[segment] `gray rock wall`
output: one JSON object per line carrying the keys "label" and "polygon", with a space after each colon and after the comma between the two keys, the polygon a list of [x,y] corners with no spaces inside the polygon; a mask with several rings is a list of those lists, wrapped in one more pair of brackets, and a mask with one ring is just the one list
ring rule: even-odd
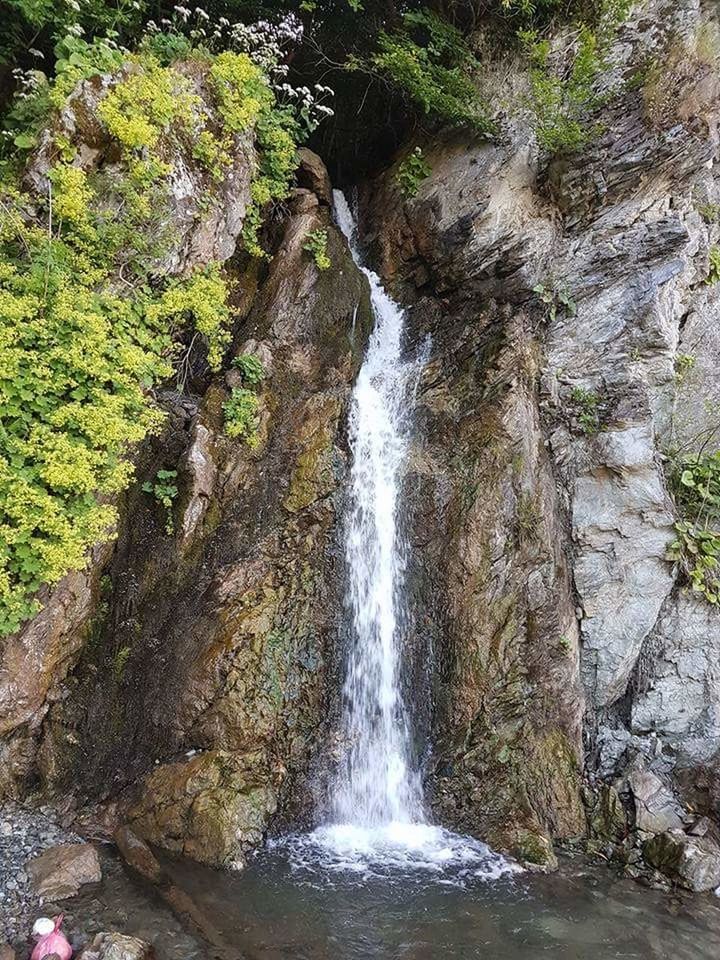
{"label": "gray rock wall", "polygon": [[[488,661],[477,652],[508,641],[487,615],[489,595],[507,602],[507,619],[535,606],[539,576],[557,616],[538,618],[519,646],[514,626],[513,658],[503,657],[500,672],[507,690],[517,681],[513,663],[523,664],[523,686],[514,699],[517,715],[573,740],[572,703],[584,702],[585,777],[616,780],[633,762],[652,769],[687,806],[718,814],[718,611],[691,594],[667,555],[676,514],[665,476],[666,458],[675,450],[716,449],[720,418],[717,391],[719,305],[716,286],[707,286],[709,248],[718,241],[718,224],[700,211],[717,199],[719,61],[698,56],[698,38],[717,31],[717,11],[690,0],[684,4],[645,3],[622,29],[613,52],[614,76],[625,78],[649,59],[665,65],[662,105],[649,85],[621,90],[601,112],[602,133],[577,154],[548,161],[535,148],[531,129],[515,119],[497,144],[480,144],[450,136],[421,143],[432,172],[413,199],[403,201],[392,168],[363,192],[366,236],[389,282],[410,305],[419,332],[433,338],[429,383],[420,400],[428,405],[429,435],[440,417],[461,425],[467,444],[459,448],[455,431],[446,430],[433,457],[437,511],[460,482],[456,459],[485,465],[470,474],[470,500],[484,504],[481,525],[488,546],[474,548],[471,527],[463,526],[457,559],[438,546],[438,556],[462,582],[469,617],[457,638],[451,613],[450,687],[437,704],[447,738],[463,745],[449,753],[441,736],[439,755],[441,793],[466,797],[487,831],[489,800],[468,783],[467,772],[477,754],[475,727],[486,741],[504,727],[495,720],[487,726],[488,697],[469,699],[463,690],[488,684]],[[514,485],[505,480],[509,449],[525,450],[529,430],[551,482],[534,501],[554,576],[527,570],[523,539],[508,543],[514,500],[523,490],[538,493],[537,458],[517,457]],[[541,652],[563,637],[572,661],[578,637],[581,691],[570,668],[561,672],[566,707],[558,709],[551,665],[532,670]],[[481,769],[496,798],[512,777],[506,753],[485,751]],[[560,837],[573,816],[553,820],[551,810],[573,809],[552,795],[530,827]],[[464,390],[452,381],[441,405],[436,399],[450,364],[473,364],[472,386]],[[550,313],[533,288],[565,293],[573,304]],[[422,513],[426,542],[446,539],[447,531],[426,507]],[[513,417],[497,416],[525,379],[525,402]],[[519,748],[528,764],[538,766],[527,732]],[[523,822],[517,805],[501,800],[505,812]],[[507,583],[510,569],[522,585],[519,597]],[[569,563],[571,588],[563,588],[562,563]],[[560,781],[562,764],[555,763],[551,780]]]}

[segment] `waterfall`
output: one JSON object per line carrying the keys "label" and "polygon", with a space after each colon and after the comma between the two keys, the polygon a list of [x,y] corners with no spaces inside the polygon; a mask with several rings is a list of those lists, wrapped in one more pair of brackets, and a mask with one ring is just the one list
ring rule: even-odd
{"label": "waterfall", "polygon": [[395,822],[406,823],[423,820],[418,771],[411,769],[410,731],[406,708],[400,691],[399,658],[404,623],[403,592],[406,547],[398,526],[399,496],[411,425],[412,397],[421,361],[402,357],[403,311],[385,292],[377,275],[363,266],[354,242],[355,223],[344,195],[336,190],[334,196],[337,223],[347,238],[353,258],[368,280],[375,323],[352,395],[349,422],[349,434],[352,457],[346,537],[346,557],[348,573],[348,604],[352,618],[352,638],[343,696],[343,739],[348,745],[346,763],[337,778],[332,806],[337,821],[371,828]]}
{"label": "waterfall", "polygon": [[477,840],[429,823],[424,808],[420,776],[411,747],[410,717],[402,694],[401,655],[405,640],[404,577],[408,547],[402,534],[402,482],[411,433],[415,389],[425,356],[408,357],[403,350],[404,313],[383,288],[378,276],[364,266],[355,243],[355,223],[344,195],[334,191],[335,219],[347,240],[354,260],[369,282],[374,325],[351,399],[348,431],[352,457],[346,523],[347,598],[350,615],[351,637],[343,691],[341,733],[344,755],[332,787],[330,819],[309,834],[290,834],[268,844],[288,850],[294,870],[348,871],[356,877],[429,874],[454,883],[495,878],[512,872],[517,868]]}

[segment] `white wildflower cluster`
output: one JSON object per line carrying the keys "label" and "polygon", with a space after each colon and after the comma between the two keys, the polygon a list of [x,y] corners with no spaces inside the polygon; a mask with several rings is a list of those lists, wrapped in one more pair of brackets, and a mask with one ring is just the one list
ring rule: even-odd
{"label": "white wildflower cluster", "polygon": [[305,126],[309,132],[313,132],[324,118],[334,116],[334,111],[326,103],[328,98],[334,96],[334,92],[331,88],[318,83],[314,84],[312,90],[306,86],[293,87],[285,82],[275,87],[276,95],[279,102],[290,105],[300,120]]}
{"label": "white wildflower cluster", "polygon": [[251,24],[230,22],[226,17],[219,17],[215,23],[204,8],[186,6],[181,2],[174,6],[171,18],[163,18],[159,24],[151,19],[145,26],[149,34],[180,32],[195,44],[212,49],[232,49],[245,54],[264,72],[280,104],[290,107],[309,132],[313,131],[325,117],[332,116],[334,112],[326,102],[333,96],[332,88],[316,83],[311,90],[308,86],[294,87],[286,82],[288,71],[287,57],[290,50],[302,42],[304,29],[301,20],[293,13],[287,14],[277,21],[261,20]]}
{"label": "white wildflower cluster", "polygon": [[316,83],[311,90],[308,86],[294,87],[285,81],[288,71],[286,60],[287,50],[299,44],[303,38],[303,23],[291,12],[276,22],[261,20],[252,24],[236,23],[228,26],[231,45],[239,51],[247,54],[267,75],[280,103],[290,106],[309,132],[313,131],[325,117],[332,116],[334,111],[325,103],[333,94],[333,89]]}
{"label": "white wildflower cluster", "polygon": [[278,77],[287,75],[287,66],[284,62],[285,53],[288,48],[298,45],[303,40],[303,26],[298,17],[291,13],[286,15],[276,23],[262,20],[252,24],[237,23],[228,25],[229,36],[232,47],[246,54],[271,77]]}
{"label": "white wildflower cluster", "polygon": [[47,82],[45,75],[42,71],[31,69],[24,70],[16,67],[12,72],[16,91],[15,95],[17,99],[25,99],[31,96],[42,86]]}

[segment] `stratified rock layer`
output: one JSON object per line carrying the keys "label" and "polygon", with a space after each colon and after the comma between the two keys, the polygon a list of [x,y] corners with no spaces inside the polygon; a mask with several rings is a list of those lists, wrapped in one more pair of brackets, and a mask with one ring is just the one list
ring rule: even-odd
{"label": "stratified rock layer", "polygon": [[[577,794],[581,774],[614,779],[629,765],[651,769],[656,789],[637,799],[642,829],[662,830],[681,825],[669,787],[703,813],[716,809],[719,785],[717,725],[720,679],[716,666],[717,611],[689,594],[666,556],[675,518],[662,458],[670,448],[700,449],[717,430],[718,297],[707,281],[707,251],[718,238],[718,225],[701,216],[698,205],[717,203],[720,185],[712,172],[718,157],[718,64],[702,61],[694,38],[712,33],[711,11],[692,0],[679,4],[656,3],[622,28],[613,57],[623,70],[654,57],[666,64],[667,78],[622,92],[603,110],[603,131],[584,150],[543,167],[519,123],[502,142],[481,145],[455,135],[422,143],[430,172],[413,199],[402,198],[394,167],[363,191],[365,236],[398,296],[410,304],[414,338],[431,337],[431,359],[419,392],[423,441],[413,463],[419,626],[430,634],[437,661],[437,723],[440,739],[432,785],[440,815],[532,859],[529,838],[579,833],[584,819]],[[659,108],[656,93],[665,84],[672,93]],[[581,715],[584,719],[585,751],[580,742]]]}

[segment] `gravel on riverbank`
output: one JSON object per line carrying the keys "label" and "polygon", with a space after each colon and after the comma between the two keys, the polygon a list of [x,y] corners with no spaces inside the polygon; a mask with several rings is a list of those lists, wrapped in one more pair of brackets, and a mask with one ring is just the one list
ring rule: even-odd
{"label": "gravel on riverbank", "polygon": [[25,941],[29,934],[35,919],[44,912],[32,887],[26,868],[27,862],[49,847],[64,843],[82,842],[82,838],[61,826],[53,812],[48,808],[33,809],[11,801],[2,801],[0,805],[0,946],[4,941],[13,944]]}

